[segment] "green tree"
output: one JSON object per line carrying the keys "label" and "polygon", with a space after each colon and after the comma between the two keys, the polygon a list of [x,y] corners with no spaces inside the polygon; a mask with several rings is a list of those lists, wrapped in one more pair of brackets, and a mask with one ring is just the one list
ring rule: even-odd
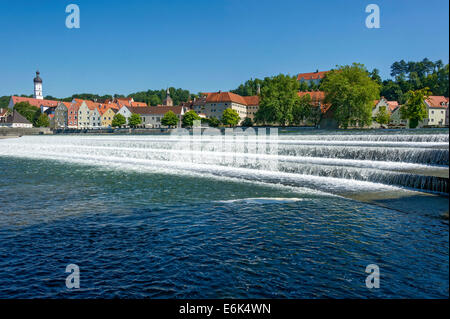
{"label": "green tree", "polygon": [[176,114],[172,111],[168,111],[168,112],[164,114],[163,118],[161,119],[161,123],[162,125],[171,127],[177,125],[179,121],[179,119]]}
{"label": "green tree", "polygon": [[37,127],[49,127],[50,123],[49,119],[46,113],[41,113],[37,118],[34,123],[34,126]]}
{"label": "green tree", "polygon": [[310,94],[306,94],[302,96],[301,96],[298,101],[294,106],[292,112],[292,123],[298,125],[300,125],[310,114],[312,105],[311,98]]}
{"label": "green tree", "polygon": [[370,78],[369,74],[365,67],[361,64],[354,63],[350,66],[342,66],[328,73],[322,84],[322,88],[325,92],[326,96],[325,101],[331,104],[335,119],[341,127],[346,128],[351,125],[358,125],[362,127],[366,125],[370,125],[372,121],[372,113],[373,101],[379,98],[379,92],[380,86]]}
{"label": "green tree", "polygon": [[112,126],[114,127],[118,127],[122,126],[126,124],[126,119],[123,115],[118,113],[119,114],[115,114],[112,121]]}
{"label": "green tree", "polygon": [[207,122],[209,126],[213,127],[217,127],[221,124],[220,120],[215,117],[210,117],[212,118],[209,118],[205,121]]}
{"label": "green tree", "polygon": [[235,126],[239,123],[240,119],[238,112],[230,108],[226,108],[228,109],[225,109],[222,115],[222,123],[225,125],[229,125],[230,127]]}
{"label": "green tree", "polygon": [[40,115],[41,113],[40,109],[37,107],[33,106],[27,102],[20,102],[14,105],[14,109],[23,116],[29,121],[34,124]]}
{"label": "green tree", "polygon": [[142,124],[142,119],[140,115],[138,114],[132,113],[128,120],[129,127],[136,127],[141,124]]}
{"label": "green tree", "polygon": [[191,127],[194,125],[194,121],[197,120],[201,120],[200,116],[194,111],[192,110],[190,110],[183,115],[182,122],[183,127]]}
{"label": "green tree", "polygon": [[253,126],[253,122],[251,118],[247,117],[243,120],[242,125],[244,127],[251,127]]}
{"label": "green tree", "polygon": [[387,110],[386,106],[381,106],[375,117],[375,121],[381,125],[388,124],[390,121],[390,115],[388,111]]}
{"label": "green tree", "polygon": [[428,115],[426,106],[424,101],[430,96],[430,92],[429,92],[428,88],[418,90],[410,91],[406,94],[407,100],[405,104],[401,106],[400,112],[403,119],[408,119],[410,128],[416,128],[420,121],[424,120]]}
{"label": "green tree", "polygon": [[281,74],[264,80],[264,85],[261,90],[260,105],[259,109],[254,117],[258,123],[278,123],[284,126],[289,123],[292,122],[293,116],[292,112],[294,107],[299,101],[299,96],[297,95],[300,85],[296,78],[288,75]]}

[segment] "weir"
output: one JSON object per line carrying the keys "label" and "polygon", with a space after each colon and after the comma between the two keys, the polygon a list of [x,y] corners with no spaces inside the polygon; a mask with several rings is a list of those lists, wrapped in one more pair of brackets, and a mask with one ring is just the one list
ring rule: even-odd
{"label": "weir", "polygon": [[191,136],[175,137],[150,135],[146,136],[88,136],[84,135],[30,136],[0,141],[0,156],[12,156],[41,159],[48,159],[109,167],[175,174],[197,174],[204,177],[217,176],[307,188],[339,195],[362,192],[374,192],[385,191],[393,193],[410,190],[448,195],[449,136],[447,132],[436,134],[414,134],[398,132],[377,134],[347,133],[325,134],[319,131],[311,131],[306,134],[283,134],[265,139],[264,148],[251,142],[260,141],[258,136],[244,136],[240,135],[225,139],[220,136]]}

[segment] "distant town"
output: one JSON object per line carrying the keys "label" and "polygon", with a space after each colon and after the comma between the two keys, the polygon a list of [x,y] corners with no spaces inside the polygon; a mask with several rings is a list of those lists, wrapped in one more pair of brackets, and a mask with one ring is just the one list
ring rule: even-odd
{"label": "distant town", "polygon": [[[389,92],[399,92],[395,89],[388,91],[385,88],[395,84],[401,87],[402,78],[409,72],[409,82],[417,73],[405,69],[415,67],[405,64],[392,65],[393,75],[397,75],[397,82],[382,82],[376,71],[364,75],[364,69],[359,65],[348,66],[335,70],[300,73],[295,78],[281,75],[263,80],[250,80],[233,92],[203,92],[175,105],[168,88],[165,93],[165,98],[155,106],[151,106],[145,100],[137,101],[132,96],[126,97],[116,96],[102,100],[74,98],[70,101],[43,98],[43,80],[38,70],[33,80],[34,92],[32,97],[14,95],[10,97],[8,106],[0,108],[0,126],[18,128],[45,127],[61,130],[79,130],[121,127],[150,128],[167,128],[192,126],[194,120],[201,120],[202,124],[209,126],[252,126],[256,125],[309,126],[334,129],[340,127],[391,128],[422,127],[448,127],[449,119],[448,107],[449,103],[448,95],[432,95],[428,87],[410,90],[401,96],[401,101],[380,95],[380,89],[373,89],[369,95],[361,97],[363,111],[358,115],[351,118],[359,106],[352,110],[345,110],[345,105],[355,104],[350,97],[341,97],[341,89],[335,85],[347,74],[361,72],[368,82],[366,92],[376,85],[384,86],[384,91]],[[446,75],[443,81],[448,84],[448,66],[438,66],[437,72],[433,64],[433,71],[424,71],[423,82],[442,69]],[[418,97],[421,105],[413,106]],[[416,121],[415,125],[410,125],[411,120]],[[340,119],[347,117],[344,124]],[[368,104],[370,109],[364,114]],[[355,87],[364,84],[354,83]]]}

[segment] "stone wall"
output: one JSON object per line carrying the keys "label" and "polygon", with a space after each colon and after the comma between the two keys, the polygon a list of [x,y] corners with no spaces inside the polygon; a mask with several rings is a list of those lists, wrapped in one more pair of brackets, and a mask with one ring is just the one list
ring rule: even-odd
{"label": "stone wall", "polygon": [[14,136],[31,135],[52,134],[54,133],[48,127],[42,128],[18,128],[4,127],[0,127],[0,136]]}

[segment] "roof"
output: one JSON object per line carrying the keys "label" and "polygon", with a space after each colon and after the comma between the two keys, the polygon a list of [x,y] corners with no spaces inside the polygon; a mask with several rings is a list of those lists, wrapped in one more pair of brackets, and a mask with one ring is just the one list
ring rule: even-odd
{"label": "roof", "polygon": [[131,105],[129,106],[136,107],[146,107],[147,105],[146,103],[142,102],[131,102]]}
{"label": "roof", "polygon": [[36,77],[34,79],[34,83],[42,83],[42,80],[39,75],[40,75],[40,72],[38,71],[36,71]]}
{"label": "roof", "polygon": [[11,96],[14,105],[21,102],[27,102],[31,105],[32,105],[36,107],[40,107],[41,105],[50,107],[53,106],[57,106],[59,102],[54,100],[37,99],[33,98],[23,97],[15,96]]}
{"label": "roof", "polygon": [[7,108],[0,108],[0,117],[3,117],[4,116],[8,113],[9,109]]}
{"label": "roof", "polygon": [[316,107],[320,105],[322,113],[326,113],[331,108],[331,104],[326,104],[324,103],[325,97],[325,92],[321,91],[313,91],[311,92],[297,92],[298,96],[301,97],[306,95],[310,96],[314,106],[316,106]]}
{"label": "roof", "polygon": [[140,114],[145,115],[143,114],[148,114],[163,115],[170,111],[174,112],[174,113],[179,115],[182,113],[183,107],[181,106],[154,106],[152,107],[128,107],[131,113]]}
{"label": "roof", "polygon": [[133,99],[131,98],[117,98],[116,97],[115,102],[118,104],[122,106],[131,106],[131,104],[129,104],[133,102]]}
{"label": "roof", "polygon": [[246,102],[246,105],[251,106],[258,106],[259,104],[259,96],[255,95],[257,96],[245,96],[243,97]]}
{"label": "roof", "polygon": [[393,112],[399,105],[397,101],[387,101],[387,102],[389,109],[390,112]]}
{"label": "roof", "polygon": [[106,113],[109,109],[110,110],[114,113],[116,113],[118,110],[114,108],[106,106],[108,107],[105,108],[103,107],[99,109],[99,113],[102,115]]}
{"label": "roof", "polygon": [[230,92],[223,92],[219,91],[219,92],[212,93],[208,93],[207,97],[206,98],[206,103],[215,103],[228,102],[232,102],[237,103],[243,105],[247,105],[247,99],[237,94]]}
{"label": "roof", "polygon": [[317,72],[302,73],[298,74],[297,79],[299,81],[303,79],[304,80],[310,80],[319,79],[323,79],[328,72],[331,72],[329,71],[315,71]]}
{"label": "roof", "polygon": [[12,114],[9,115],[6,119],[6,123],[17,123],[28,124],[32,124],[27,119],[18,112],[15,110],[13,110]]}
{"label": "roof", "polygon": [[427,100],[425,101],[426,103],[429,107],[440,108],[448,108],[449,100],[449,98],[442,96],[429,96]]}

